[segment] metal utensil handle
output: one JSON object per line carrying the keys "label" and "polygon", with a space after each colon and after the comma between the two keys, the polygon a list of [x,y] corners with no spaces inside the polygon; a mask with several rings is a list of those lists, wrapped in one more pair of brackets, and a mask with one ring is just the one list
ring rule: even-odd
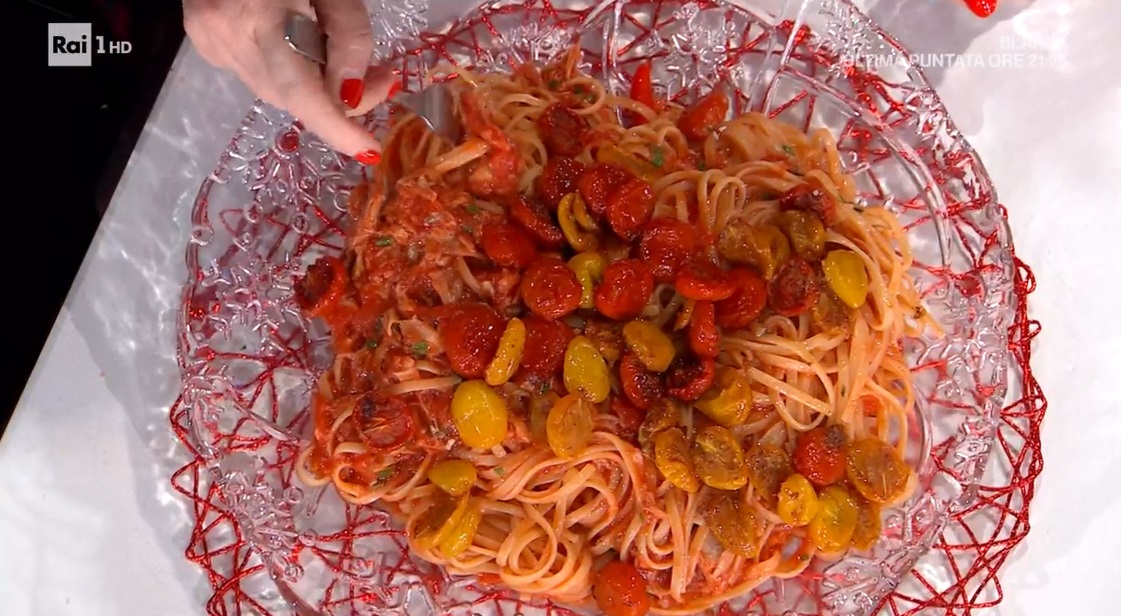
{"label": "metal utensil handle", "polygon": [[285,23],[285,39],[293,50],[318,64],[325,65],[327,61],[326,54],[326,36],[315,21],[300,13],[291,13]]}

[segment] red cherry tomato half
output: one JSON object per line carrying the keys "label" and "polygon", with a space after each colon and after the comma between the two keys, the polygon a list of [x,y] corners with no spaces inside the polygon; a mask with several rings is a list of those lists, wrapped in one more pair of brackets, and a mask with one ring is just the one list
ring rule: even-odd
{"label": "red cherry tomato half", "polygon": [[607,214],[608,198],[613,190],[633,177],[628,171],[603,163],[598,163],[593,167],[586,170],[580,177],[577,182],[578,189],[590,212],[595,216],[602,219]]}
{"label": "red cherry tomato half", "polygon": [[712,302],[702,301],[695,304],[691,314],[687,332],[687,337],[690,349],[697,356],[703,358],[716,358],[719,353],[719,337],[715,317],[715,307]]}
{"label": "red cherry tomato half", "polygon": [[560,369],[567,346],[575,334],[571,327],[560,321],[548,320],[532,316],[522,319],[526,329],[526,338],[518,374],[514,377],[518,382],[530,377],[542,378],[552,376]]}
{"label": "red cherry tomato half", "polygon": [[745,267],[740,267],[729,270],[729,275],[736,287],[736,291],[728,299],[715,303],[715,315],[716,323],[722,327],[730,329],[742,329],[747,327],[758,318],[767,304],[767,283],[759,274],[752,269]]}
{"label": "red cherry tomato half", "polygon": [[789,317],[797,316],[808,311],[816,303],[820,290],[818,278],[812,267],[806,262],[798,257],[787,262],[771,282],[769,289],[769,306],[778,314]]}
{"label": "red cherry tomato half", "polygon": [[397,398],[378,400],[371,394],[366,394],[355,404],[354,413],[356,424],[364,442],[374,449],[385,451],[399,447],[412,437],[415,429],[415,420],[410,409]]}
{"label": "red cherry tomato half", "polygon": [[607,217],[609,225],[618,236],[626,241],[631,242],[639,238],[646,224],[652,216],[655,204],[655,196],[651,187],[648,183],[638,178],[631,178],[613,190],[610,194],[607,201]]}
{"label": "red cherry tomato half", "polygon": [[692,225],[674,218],[660,217],[650,221],[644,231],[639,247],[639,258],[650,266],[657,282],[673,282],[682,268],[687,263],[697,247],[697,235]]}
{"label": "red cherry tomato half", "polygon": [[675,282],[675,287],[678,293],[687,298],[699,301],[719,301],[731,297],[736,290],[736,285],[732,278],[720,267],[710,262],[702,260],[694,260],[684,266],[679,273]]}
{"label": "red cherry tomato half", "polygon": [[634,259],[625,259],[608,265],[605,269],[601,281],[595,289],[593,298],[595,309],[608,318],[619,320],[625,320],[637,316],[645,306],[654,288],[654,278],[648,267],[641,261]]}
{"label": "red cherry tomato half", "polygon": [[726,95],[717,89],[699,100],[692,106],[685,110],[678,120],[678,126],[687,139],[694,141],[701,141],[711,133],[713,129],[725,120],[730,104]]}
{"label": "red cherry tomato half", "polygon": [[579,306],[582,293],[582,287],[575,273],[560,259],[548,257],[536,260],[526,271],[521,282],[521,291],[523,300],[531,312],[546,319],[558,319],[576,310]]}
{"label": "red cherry tomato half", "polygon": [[537,243],[540,247],[553,250],[562,248],[565,244],[565,239],[561,229],[553,220],[545,206],[537,201],[521,196],[516,196],[509,201],[508,209],[511,218],[521,226]]}
{"label": "red cherry tomato half", "polygon": [[620,383],[625,396],[636,407],[644,411],[650,409],[663,394],[662,384],[656,374],[646,369],[639,358],[632,352],[626,351],[620,360],[619,369]]}
{"label": "red cherry tomato half", "polygon": [[480,378],[484,375],[486,367],[494,357],[506,323],[492,307],[482,304],[460,304],[447,307],[436,328],[444,350],[454,371],[464,378]]}
{"label": "red cherry tomato half", "polygon": [[666,392],[671,396],[683,402],[694,402],[699,399],[711,388],[715,381],[716,371],[715,360],[703,358],[694,358],[682,356],[674,360],[666,374]]}
{"label": "red cherry tomato half", "polygon": [[593,594],[598,608],[607,616],[645,616],[650,612],[651,606],[646,583],[640,572],[634,567],[620,561],[611,561],[597,575],[593,590]]}
{"label": "red cherry tomato half", "polygon": [[552,156],[545,165],[536,182],[536,191],[538,195],[549,209],[555,211],[564,196],[577,190],[577,182],[587,172],[587,167],[582,163],[566,156]]}
{"label": "red cherry tomato half", "polygon": [[585,139],[590,129],[588,121],[572,109],[560,103],[553,103],[546,108],[537,121],[538,130],[544,144],[551,155],[576,156],[583,148]]}
{"label": "red cherry tomato half", "polygon": [[525,231],[514,225],[504,221],[498,223],[486,225],[482,230],[481,237],[482,248],[485,253],[495,264],[505,267],[525,268],[537,258],[537,249],[533,240]]}

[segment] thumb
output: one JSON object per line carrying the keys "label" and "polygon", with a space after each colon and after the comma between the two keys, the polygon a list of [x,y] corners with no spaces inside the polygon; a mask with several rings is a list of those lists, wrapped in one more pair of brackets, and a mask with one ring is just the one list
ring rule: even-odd
{"label": "thumb", "polygon": [[333,148],[366,164],[375,164],[380,158],[380,146],[371,134],[362,126],[346,117],[340,107],[324,88],[324,82],[318,66],[292,51],[281,35],[271,37],[263,37],[260,43],[264,54],[270,86],[275,92],[278,104],[303,123],[307,129]]}
{"label": "thumb", "polygon": [[328,91],[336,93],[347,108],[354,109],[359,105],[365,90],[364,80],[374,49],[374,45],[369,13],[363,0],[315,0],[314,4],[317,20],[327,36],[327,63],[324,74]]}

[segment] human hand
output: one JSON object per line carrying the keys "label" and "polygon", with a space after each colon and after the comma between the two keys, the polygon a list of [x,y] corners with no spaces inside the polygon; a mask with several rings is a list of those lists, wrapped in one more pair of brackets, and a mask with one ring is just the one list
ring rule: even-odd
{"label": "human hand", "polygon": [[[375,165],[380,159],[381,147],[368,131],[347,116],[361,115],[386,98],[393,82],[392,71],[369,65],[374,45],[368,12],[363,0],[184,0],[184,22],[186,33],[204,59],[217,67],[233,71],[261,100],[290,113],[327,144],[365,164]],[[327,36],[327,63],[325,69],[292,50],[284,37],[285,21],[295,11],[316,19]]]}

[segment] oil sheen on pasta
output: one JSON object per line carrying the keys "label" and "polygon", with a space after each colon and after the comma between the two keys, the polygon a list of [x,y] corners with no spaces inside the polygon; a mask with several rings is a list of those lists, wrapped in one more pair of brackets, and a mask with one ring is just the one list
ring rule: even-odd
{"label": "oil sheen on pasta", "polygon": [[440,140],[415,117],[401,114],[391,129],[375,179],[354,190],[345,253],[312,264],[296,291],[302,309],[330,326],[336,356],[313,397],[314,435],[298,461],[297,472],[307,485],[333,485],[346,501],[386,508],[404,524],[415,555],[484,582],[617,615],[694,613],[743,594],[768,578],[797,576],[815,560],[871,548],[880,534],[880,508],[908,498],[916,478],[902,457],[913,435],[914,396],[900,341],[935,325],[925,312],[907,271],[912,263],[905,232],[890,211],[855,207],[856,190],[827,131],[805,132],[756,113],[734,115],[727,95],[715,90],[687,107],[654,95],[648,64],[638,67],[627,95],[608,95],[602,83],[578,72],[576,50],[551,66],[522,66],[511,74],[457,74],[458,111],[467,133],[458,145]]}

